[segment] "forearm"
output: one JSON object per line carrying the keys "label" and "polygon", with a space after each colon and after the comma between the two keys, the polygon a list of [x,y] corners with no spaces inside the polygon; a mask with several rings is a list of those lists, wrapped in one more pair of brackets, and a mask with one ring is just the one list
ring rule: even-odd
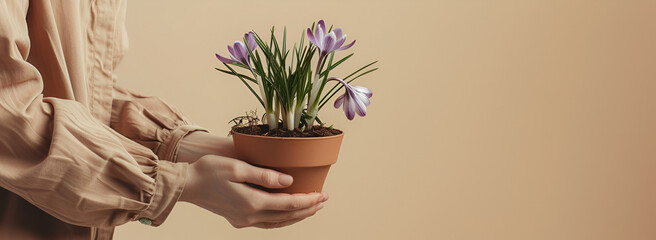
{"label": "forearm", "polygon": [[179,145],[177,159],[178,162],[185,162],[192,163],[201,157],[207,155],[215,155],[232,158],[239,158],[234,148],[234,145],[231,137],[220,137],[206,132],[198,131],[186,135],[181,141]]}
{"label": "forearm", "polygon": [[208,131],[201,127],[197,126],[179,110],[173,106],[168,104],[158,97],[141,95],[115,85],[112,106],[112,111],[110,127],[124,136],[140,144],[149,148],[156,153],[159,159],[176,162],[180,143],[182,138],[192,132],[199,131]]}

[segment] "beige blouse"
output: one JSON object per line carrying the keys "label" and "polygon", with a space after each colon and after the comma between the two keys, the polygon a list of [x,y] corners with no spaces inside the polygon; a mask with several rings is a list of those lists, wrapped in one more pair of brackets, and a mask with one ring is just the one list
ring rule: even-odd
{"label": "beige blouse", "polygon": [[162,224],[183,191],[188,163],[175,163],[178,143],[187,133],[203,129],[194,125],[177,110],[156,97],[148,97],[132,93],[117,86],[114,71],[128,46],[125,26],[126,0],[92,0],[88,1],[68,0],[0,0],[0,239],[111,239],[115,226],[134,220],[152,221],[153,227]]}

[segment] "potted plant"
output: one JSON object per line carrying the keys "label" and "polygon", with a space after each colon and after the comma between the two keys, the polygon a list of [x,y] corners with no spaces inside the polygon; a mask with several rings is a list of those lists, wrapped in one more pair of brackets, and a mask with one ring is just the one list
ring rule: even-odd
{"label": "potted plant", "polygon": [[[334,101],[334,108],[342,107],[347,118],[352,121],[356,115],[365,116],[373,92],[364,87],[349,85],[355,80],[378,69],[372,67],[377,61],[370,63],[342,78],[330,76],[331,71],[352,57],[353,53],[335,61],[335,52],[348,49],[354,45],[356,41],[346,44],[346,36],[340,28],[326,30],[325,24],[322,20],[302,33],[300,42],[288,50],[287,45],[287,32],[285,27],[282,42],[278,42],[273,27],[268,42],[252,31],[244,35],[243,42],[236,40],[232,46],[228,45],[229,57],[215,55],[227,69],[215,69],[240,79],[261,104],[265,111],[261,124],[258,116],[254,112],[230,120],[236,124],[231,131],[236,149],[243,159],[254,165],[273,169],[294,176],[293,185],[283,189],[264,189],[273,192],[301,193],[310,192],[320,192],[330,166],[336,162],[344,132],[324,124],[317,114],[331,98],[344,87],[345,92]],[[328,92],[323,93],[328,83],[334,83]],[[244,69],[247,73],[241,73],[232,68]],[[312,59],[318,55],[315,66]],[[304,41],[306,34],[310,42]]]}

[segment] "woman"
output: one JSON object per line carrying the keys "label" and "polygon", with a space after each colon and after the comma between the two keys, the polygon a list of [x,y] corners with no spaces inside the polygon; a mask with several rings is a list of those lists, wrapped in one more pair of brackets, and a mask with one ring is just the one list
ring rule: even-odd
{"label": "woman", "polygon": [[236,159],[231,140],[211,135],[204,129],[195,125],[177,110],[156,97],[145,97],[117,86],[114,71],[127,48],[127,37],[124,24],[127,3],[123,0],[68,1],[25,0],[0,0],[0,188],[0,239],[111,239],[115,226],[134,220],[153,226],[162,224],[177,201],[187,201],[224,217],[235,227],[254,226],[264,228],[280,227],[292,224],[314,214],[327,199],[327,194],[271,194],[249,187],[246,182],[272,188],[289,186],[293,180],[290,176],[270,170],[255,167]]}

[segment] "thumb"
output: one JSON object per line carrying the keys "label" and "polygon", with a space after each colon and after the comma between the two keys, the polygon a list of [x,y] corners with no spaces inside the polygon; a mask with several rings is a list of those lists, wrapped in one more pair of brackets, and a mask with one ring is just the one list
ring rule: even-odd
{"label": "thumb", "polygon": [[291,185],[293,181],[293,177],[289,175],[272,170],[257,167],[250,165],[243,179],[239,179],[242,181],[262,186],[268,188],[282,188],[287,187]]}

